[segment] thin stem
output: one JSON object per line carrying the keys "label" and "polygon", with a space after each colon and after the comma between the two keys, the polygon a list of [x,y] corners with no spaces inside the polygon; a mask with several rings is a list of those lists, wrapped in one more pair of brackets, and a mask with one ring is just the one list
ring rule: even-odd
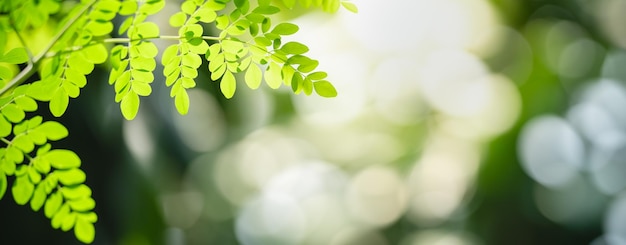
{"label": "thin stem", "polygon": [[96,0],[92,0],[91,2],[86,5],[62,27],[60,31],[53,38],[43,50],[41,53],[32,59],[31,63],[14,78],[10,82],[0,89],[0,97],[4,94],[10,89],[23,83],[31,76],[36,72],[35,66],[38,66],[40,62],[52,48],[56,43],[75,22],[97,2]]}
{"label": "thin stem", "polygon": [[7,145],[11,144],[11,141],[8,141],[8,140],[4,138],[0,138],[2,142],[3,142]]}

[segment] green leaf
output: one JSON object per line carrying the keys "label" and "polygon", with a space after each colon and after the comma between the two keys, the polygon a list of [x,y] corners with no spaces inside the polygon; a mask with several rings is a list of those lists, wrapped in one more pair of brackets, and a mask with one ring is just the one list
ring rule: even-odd
{"label": "green leaf", "polygon": [[323,79],[327,77],[327,73],[325,72],[315,72],[313,73],[312,73],[306,76],[310,79],[313,80],[318,80]]}
{"label": "green leaf", "polygon": [[69,133],[67,129],[61,124],[57,122],[52,121],[48,121],[37,127],[37,129],[36,130],[44,134],[45,134],[46,138],[53,141],[59,140],[64,138],[67,137]]}
{"label": "green leaf", "polygon": [[79,198],[91,196],[92,192],[90,188],[84,184],[81,184],[77,186],[64,187],[60,190],[65,198],[69,200],[79,199]]}
{"label": "green leaf", "polygon": [[8,147],[6,151],[6,158],[13,161],[15,163],[19,163],[23,162],[24,158],[23,152],[14,147]]}
{"label": "green leaf", "polygon": [[[48,160],[41,158],[37,157],[33,162],[34,166],[40,173],[46,174],[50,171],[51,167],[50,168],[50,163]],[[39,155],[42,148],[39,148],[37,155]]]}
{"label": "green leaf", "polygon": [[179,80],[181,81],[181,86],[186,89],[192,88],[196,86],[196,84],[194,80],[188,77],[183,77]]}
{"label": "green leaf", "polygon": [[49,108],[54,117],[59,117],[63,115],[67,108],[69,103],[69,99],[68,95],[63,88],[58,88],[51,99],[49,104]]}
{"label": "green leaf", "polygon": [[64,203],[60,208],[54,215],[52,218],[51,222],[51,226],[56,229],[61,228],[63,222],[65,218],[69,215],[71,211],[69,205],[70,204]]}
{"label": "green leaf", "polygon": [[134,21],[134,17],[132,16],[131,16],[127,18],[119,25],[118,32],[118,34],[121,35],[127,31],[132,25]]}
{"label": "green leaf", "polygon": [[107,35],[113,31],[114,27],[112,23],[110,22],[90,21],[85,27],[86,30],[90,32],[93,36],[102,36]]}
{"label": "green leaf", "polygon": [[294,93],[299,94],[302,90],[303,79],[301,74],[299,73],[294,73],[292,78],[291,83],[292,90]]}
{"label": "green leaf", "polygon": [[[30,139],[30,138],[25,135],[17,135],[12,141],[13,146],[14,146],[23,151],[24,152],[31,152],[34,148],[34,144]],[[14,128],[17,129],[17,126]]]}
{"label": "green leaf", "polygon": [[41,180],[41,175],[37,172],[35,168],[29,166],[27,170],[28,175],[30,179],[33,184],[38,184]]}
{"label": "green leaf", "polygon": [[169,24],[173,27],[178,27],[183,26],[186,20],[187,20],[187,16],[185,13],[181,12],[177,12],[177,13],[171,16],[169,20]]}
{"label": "green leaf", "polygon": [[132,69],[134,70],[151,71],[155,69],[156,67],[156,61],[153,59],[155,58],[139,57],[140,56],[131,58]]}
{"label": "green leaf", "polygon": [[173,58],[177,57],[179,49],[179,46],[175,44],[173,44],[166,48],[162,54],[162,60],[161,64],[165,66],[166,65],[170,64],[172,62]]}
{"label": "green leaf", "polygon": [[268,32],[271,26],[271,19],[267,17],[265,18],[264,19],[261,24],[261,28],[262,32],[266,33],[267,32]]}
{"label": "green leaf", "polygon": [[52,167],[62,170],[67,169],[76,168],[80,166],[81,162],[80,158],[73,152],[69,150],[61,149],[57,149],[48,152],[44,157],[49,161]]}
{"label": "green leaf", "polygon": [[278,89],[281,85],[283,83],[281,75],[281,69],[280,65],[274,62],[271,62],[269,66],[264,75],[265,80],[269,87],[273,89]]}
{"label": "green leaf", "polygon": [[280,12],[280,9],[274,6],[267,5],[265,6],[259,6],[252,11],[255,13],[257,13],[265,15],[271,15]]}
{"label": "green leaf", "polygon": [[80,217],[77,217],[74,229],[75,235],[79,241],[80,241],[87,244],[92,243],[95,237],[95,229],[93,224],[84,219],[79,216]]}
{"label": "green leaf", "polygon": [[305,64],[303,64],[298,67],[298,71],[305,73],[310,72],[316,69],[319,64],[320,63],[316,60],[311,60]]}
{"label": "green leaf", "polygon": [[190,103],[188,94],[184,89],[180,89],[176,95],[175,100],[175,106],[178,112],[182,115],[186,115],[188,112]]}
{"label": "green leaf", "polygon": [[152,90],[151,86],[147,83],[138,81],[134,81],[132,85],[132,90],[140,96],[147,96],[151,94]]}
{"label": "green leaf", "polygon": [[6,191],[7,187],[7,181],[5,173],[1,170],[0,171],[0,199],[2,199]]}
{"label": "green leaf", "polygon": [[264,46],[267,46],[265,47],[272,45],[272,41],[269,39],[265,37],[256,37],[255,39],[254,37],[254,42],[257,44]]}
{"label": "green leaf", "polygon": [[340,6],[340,1],[338,0],[333,0],[331,1],[324,1],[323,10],[330,13],[336,13]]}
{"label": "green leaf", "polygon": [[60,183],[61,183],[66,186],[69,186],[83,183],[85,181],[86,177],[85,173],[81,170],[77,168],[72,168],[74,169],[64,170],[56,170],[55,172],[58,177]]}
{"label": "green leaf", "polygon": [[356,5],[350,2],[342,1],[341,4],[344,8],[351,12],[356,13],[358,13],[358,9]]}
{"label": "green leaf", "polygon": [[11,132],[12,128],[12,124],[8,122],[5,118],[5,117],[0,116],[0,137],[4,137],[8,136]]}
{"label": "green leaf", "polygon": [[286,8],[287,7],[288,9],[292,9],[295,6],[296,0],[284,0],[282,1]]}
{"label": "green leaf", "polygon": [[60,192],[57,191],[50,195],[47,200],[44,206],[44,213],[46,217],[51,218],[55,215],[61,206],[63,201],[63,199]]}
{"label": "green leaf", "polygon": [[187,54],[182,56],[182,60],[181,61],[183,65],[188,66],[194,68],[198,68],[202,64],[202,60],[199,55],[193,53],[189,53]]}
{"label": "green leaf", "polygon": [[196,4],[192,1],[184,1],[181,6],[181,10],[185,13],[190,15],[193,14],[196,9]]}
{"label": "green leaf", "polygon": [[221,91],[227,99],[229,99],[233,97],[236,90],[236,80],[233,74],[229,71],[225,71],[220,83],[220,87]]}
{"label": "green leaf", "polygon": [[11,64],[17,64],[26,63],[29,59],[28,55],[24,47],[18,47],[12,49],[8,52],[0,57],[0,62],[3,62]]}
{"label": "green leaf", "polygon": [[15,123],[19,123],[20,122],[24,119],[25,115],[24,111],[19,108],[16,104],[11,103],[4,106],[1,111],[2,115],[8,119],[8,121]]}
{"label": "green leaf", "polygon": [[132,47],[135,49],[131,49],[131,58],[133,56],[132,51],[137,51],[138,54],[143,57],[150,58],[154,58],[158,53],[158,49],[154,43],[147,41],[142,41],[140,45],[136,45]]}
{"label": "green leaf", "polygon": [[157,24],[150,22],[144,22],[135,26],[134,30],[137,32],[133,32],[133,33],[131,37],[134,39],[145,38],[154,37],[158,37],[159,35],[159,28]]}
{"label": "green leaf", "polygon": [[311,80],[307,78],[306,77],[303,81],[302,87],[303,91],[306,95],[310,95],[312,93],[313,89],[313,85]]}
{"label": "green leaf", "polygon": [[201,8],[196,11],[196,13],[191,17],[201,22],[208,23],[214,21],[217,16],[217,14],[213,11],[211,9],[205,8]]}
{"label": "green leaf", "polygon": [[297,25],[290,23],[281,23],[274,27],[274,28],[271,32],[275,34],[282,35],[291,35],[295,33],[299,30],[299,27]]}
{"label": "green leaf", "polygon": [[33,111],[37,110],[38,106],[37,107],[37,102],[33,99],[29,97],[25,96],[21,96],[16,98],[15,97],[15,102],[19,108],[20,107],[22,110],[27,111]]}
{"label": "green leaf", "polygon": [[92,72],[94,68],[94,64],[88,60],[80,52],[76,52],[71,54],[69,59],[67,61],[70,67],[86,75],[91,73]]}
{"label": "green leaf", "polygon": [[82,218],[91,223],[93,223],[97,222],[98,218],[98,216],[93,212],[90,212],[86,213],[78,213],[77,215]]}
{"label": "green leaf", "polygon": [[245,81],[248,87],[252,89],[256,89],[260,86],[262,79],[262,72],[260,68],[256,65],[255,64],[251,64],[246,72],[245,77]]}
{"label": "green leaf", "polygon": [[69,231],[74,225],[76,220],[76,216],[77,216],[75,212],[69,212],[63,219],[61,222],[61,230],[65,231]]}
{"label": "green leaf", "polygon": [[84,212],[92,210],[95,206],[96,204],[94,200],[90,197],[82,197],[84,198],[73,200],[71,200],[68,202],[72,210],[80,212]]}
{"label": "green leaf", "polygon": [[189,49],[192,52],[198,54],[202,54],[206,53],[209,48],[209,45],[205,42],[207,41],[200,39],[202,38],[195,38],[192,40],[197,40],[199,41],[192,43],[193,42],[188,43],[190,44]]}
{"label": "green leaf", "polygon": [[0,66],[0,80],[9,80],[14,77],[14,72],[10,69],[6,67],[2,66]]}
{"label": "green leaf", "polygon": [[33,211],[37,211],[41,209],[43,206],[46,200],[47,195],[44,187],[45,183],[41,182],[43,183],[38,184],[34,192],[33,197],[30,203],[30,205]]}
{"label": "green leaf", "polygon": [[138,111],[140,104],[139,96],[133,91],[132,91],[122,98],[121,105],[120,104],[122,115],[123,115],[125,119],[130,120],[134,119]]}
{"label": "green leaf", "polygon": [[86,59],[92,63],[97,64],[101,64],[105,62],[106,62],[108,55],[108,51],[104,44],[100,43],[99,44],[95,44],[87,46],[81,51],[84,55]]}
{"label": "green leaf", "polygon": [[158,13],[165,5],[165,0],[150,0],[145,2],[145,4],[142,4],[139,10],[139,12],[145,15],[152,15]]}
{"label": "green leaf", "polygon": [[24,176],[17,177],[14,183],[13,182],[12,192],[14,199],[17,204],[22,205],[26,204],[31,198],[33,194],[34,189],[34,185],[33,184],[29,179],[28,175],[22,175]]}
{"label": "green leaf", "polygon": [[288,42],[283,45],[280,50],[288,54],[292,54],[296,55],[303,54],[309,51],[309,48],[305,45],[301,43],[295,42]]}
{"label": "green leaf", "polygon": [[138,5],[137,1],[122,1],[121,3],[121,7],[119,11],[119,14],[122,15],[129,15],[133,14],[137,11]]}

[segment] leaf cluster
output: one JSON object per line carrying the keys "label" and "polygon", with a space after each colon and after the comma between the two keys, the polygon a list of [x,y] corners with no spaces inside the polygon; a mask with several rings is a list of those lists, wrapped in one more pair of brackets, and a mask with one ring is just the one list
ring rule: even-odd
{"label": "leaf cluster", "polygon": [[[165,7],[165,0],[83,0],[69,3],[56,0],[24,0],[20,1],[0,1],[0,53],[0,131],[0,139],[4,144],[0,149],[0,200],[4,195],[12,178],[11,194],[18,205],[30,204],[32,211],[42,210],[53,228],[68,231],[73,229],[77,239],[90,244],[95,238],[94,222],[98,221],[91,189],[85,184],[86,174],[80,169],[81,161],[77,154],[70,150],[53,148],[53,143],[68,136],[69,132],[61,123],[46,120],[36,113],[40,105],[46,103],[54,118],[64,115],[71,99],[79,96],[95,66],[103,64],[110,68],[109,81],[115,94],[115,102],[120,103],[121,114],[130,121],[137,115],[142,97],[152,94],[151,84],[155,81],[156,59],[160,53],[164,80],[179,113],[186,114],[190,108],[188,90],[195,87],[199,69],[205,66],[210,73],[211,80],[219,83],[220,92],[227,98],[232,98],[241,82],[251,89],[258,89],[264,81],[269,88],[291,87],[293,93],[310,95],[314,92],[323,97],[336,97],[338,92],[328,80],[326,72],[317,70],[319,62],[307,56],[309,49],[305,44],[293,41],[284,42],[283,37],[295,34],[300,28],[291,22],[273,24],[272,15],[294,7],[296,0],[187,0],[181,3],[180,11],[169,17],[169,24],[177,29],[176,35],[162,35],[159,26],[148,19]],[[24,32],[42,27],[51,16],[62,12],[65,16],[59,23],[59,32],[36,57],[27,47]],[[341,5],[356,13],[356,7],[349,2],[336,0],[298,0],[303,7],[315,6],[334,13]],[[21,45],[7,49],[7,33],[14,33]],[[153,43],[154,39],[171,40],[172,44],[161,50]],[[218,36],[205,35],[212,26],[218,30]],[[117,17],[124,19],[118,27],[111,21]],[[34,74],[38,74],[38,80],[26,83]],[[18,66],[25,67],[17,74],[13,74]]]}

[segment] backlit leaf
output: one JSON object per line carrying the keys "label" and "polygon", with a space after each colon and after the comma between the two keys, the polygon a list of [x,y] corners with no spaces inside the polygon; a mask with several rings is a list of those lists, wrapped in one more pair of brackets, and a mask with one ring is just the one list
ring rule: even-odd
{"label": "backlit leaf", "polygon": [[138,111],[140,103],[139,97],[135,92],[131,91],[126,96],[122,98],[120,106],[121,108],[122,115],[123,115],[125,119],[130,120],[134,119]]}
{"label": "backlit leaf", "polygon": [[308,47],[306,45],[296,42],[287,42],[289,43],[285,43],[280,49],[282,51],[288,54],[295,54],[293,55],[303,54],[309,51]]}
{"label": "backlit leaf", "polygon": [[37,128],[37,131],[43,133],[50,140],[54,141],[59,140],[68,136],[68,130],[61,124],[57,122],[51,121],[47,121]]}
{"label": "backlit leaf", "polygon": [[45,183],[39,183],[35,189],[32,200],[31,199],[30,205],[33,210],[33,211],[37,211],[42,208],[46,200],[47,195],[45,191],[44,184]]}
{"label": "backlit leaf", "polygon": [[0,112],[7,118],[10,122],[16,123],[20,122],[24,119],[25,115],[24,111],[17,106],[16,104],[11,103],[6,105],[5,105]]}
{"label": "backlit leaf", "polygon": [[13,184],[12,191],[13,196],[16,203],[20,205],[23,205],[27,203],[31,198],[34,190],[34,186],[33,184],[29,179],[28,175],[22,175],[24,176],[17,177]]}
{"label": "backlit leaf", "polygon": [[220,88],[222,92],[227,99],[229,99],[233,97],[236,90],[236,80],[233,74],[229,71],[225,71],[225,72],[220,83]]}
{"label": "backlit leaf", "polygon": [[60,192],[55,192],[49,196],[44,206],[44,213],[46,217],[51,218],[52,218],[54,214],[58,211],[62,204],[63,200]]}
{"label": "backlit leaf", "polygon": [[0,170],[0,199],[2,199],[6,191],[7,187],[7,180],[4,172]]}
{"label": "backlit leaf", "polygon": [[77,168],[72,168],[74,169],[64,170],[56,170],[55,172],[58,177],[60,183],[64,185],[69,186],[83,183],[85,181],[86,177],[85,173],[81,170]]}
{"label": "backlit leaf", "polygon": [[64,198],[69,200],[78,199],[84,197],[86,197],[91,196],[92,192],[90,188],[84,184],[79,184],[81,185],[75,186],[65,187],[61,189]]}
{"label": "backlit leaf", "polygon": [[341,4],[343,7],[351,12],[356,13],[358,13],[358,9],[356,5],[350,2],[342,1]]}
{"label": "backlit leaf", "polygon": [[186,14],[182,12],[178,12],[170,17],[169,20],[169,24],[173,27],[178,27],[183,26],[187,18],[187,16]]}
{"label": "backlit leaf", "polygon": [[74,229],[75,235],[81,242],[89,244],[89,243],[94,242],[93,241],[95,237],[95,229],[93,224],[84,219],[79,216],[80,217],[77,217]]}
{"label": "backlit leaf", "polygon": [[300,28],[296,25],[291,23],[281,23],[274,27],[274,28],[271,32],[275,34],[282,35],[290,35],[296,33],[299,29]]}
{"label": "backlit leaf", "polygon": [[61,149],[57,149],[49,152],[43,157],[50,162],[51,166],[57,169],[65,169],[76,168],[80,166],[81,162],[79,157],[73,152],[69,150]]}
{"label": "backlit leaf", "polygon": [[245,77],[245,81],[248,87],[252,89],[256,89],[260,86],[262,79],[262,72],[260,68],[256,65],[255,64],[251,64],[246,72]]}
{"label": "backlit leaf", "polygon": [[49,108],[54,117],[59,117],[63,115],[67,108],[69,103],[69,99],[68,95],[65,91],[64,89],[58,88],[51,99],[49,104]]}
{"label": "backlit leaf", "polygon": [[26,63],[29,59],[28,55],[24,47],[18,47],[12,49],[4,55],[0,55],[0,62],[3,62],[11,64],[17,64]]}

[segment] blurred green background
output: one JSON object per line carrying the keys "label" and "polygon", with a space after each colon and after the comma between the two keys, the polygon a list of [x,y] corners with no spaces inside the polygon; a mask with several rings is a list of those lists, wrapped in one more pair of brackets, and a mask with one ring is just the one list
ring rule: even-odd
{"label": "blurred green background", "polygon": [[[79,98],[71,101],[68,113],[60,120],[70,129],[70,137],[56,145],[79,153],[97,204],[96,244],[396,244],[407,245],[542,244],[626,244],[626,95],[623,86],[626,76],[626,0],[394,0],[390,1],[354,0],[360,11],[357,15],[344,10],[332,15],[313,10],[299,10],[279,16],[299,24],[301,32],[291,38],[309,45],[311,58],[317,58],[340,93],[334,100],[290,94],[289,89],[252,91],[241,84],[234,99],[225,100],[205,69],[200,69],[199,88],[190,91],[191,107],[188,116],[177,115],[162,78],[157,76],[152,97],[142,99],[140,111],[134,122],[122,119],[104,66],[95,71]],[[50,229],[49,220],[6,197],[0,203],[0,243],[51,244],[78,244],[72,234]],[[167,26],[167,17],[178,10],[178,2],[172,0],[154,21],[162,27],[161,33],[176,33]]]}

